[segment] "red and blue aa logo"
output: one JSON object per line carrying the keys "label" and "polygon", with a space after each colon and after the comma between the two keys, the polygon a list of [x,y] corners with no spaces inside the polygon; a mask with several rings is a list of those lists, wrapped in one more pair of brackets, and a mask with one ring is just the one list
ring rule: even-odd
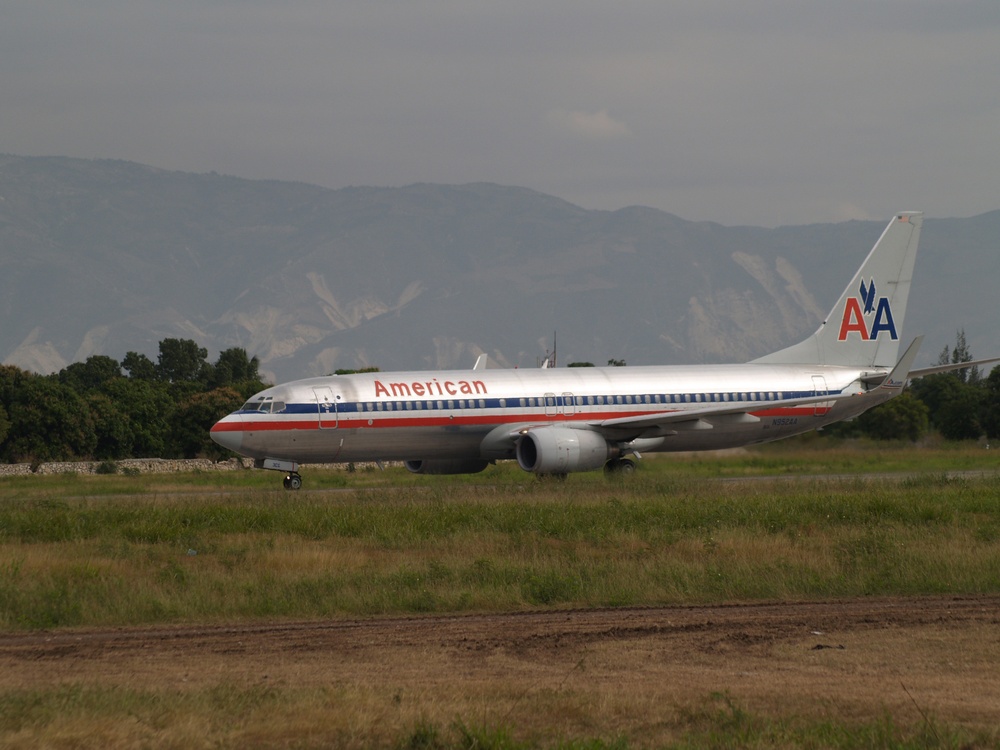
{"label": "red and blue aa logo", "polygon": [[860,297],[847,298],[838,339],[845,342],[851,332],[856,333],[865,341],[877,339],[883,332],[887,332],[892,340],[899,340],[888,297],[879,297],[876,306],[876,289],[874,280],[871,278],[867,286],[863,279],[860,286]]}

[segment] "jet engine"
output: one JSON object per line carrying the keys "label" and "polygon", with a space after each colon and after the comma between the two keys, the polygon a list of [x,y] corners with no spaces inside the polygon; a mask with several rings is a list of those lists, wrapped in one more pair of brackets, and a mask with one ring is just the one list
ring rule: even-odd
{"label": "jet engine", "polygon": [[516,455],[519,465],[523,470],[541,474],[559,474],[597,469],[604,465],[608,459],[617,456],[618,452],[599,434],[591,431],[556,427],[545,427],[529,431],[517,442]]}
{"label": "jet engine", "polygon": [[413,473],[431,475],[470,474],[479,473],[488,467],[490,461],[478,459],[441,459],[439,460],[411,460],[404,463],[407,470]]}

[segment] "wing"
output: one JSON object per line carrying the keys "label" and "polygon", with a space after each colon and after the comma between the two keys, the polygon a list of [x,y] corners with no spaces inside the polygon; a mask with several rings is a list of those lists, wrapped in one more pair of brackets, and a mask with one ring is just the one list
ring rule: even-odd
{"label": "wing", "polygon": [[712,429],[717,426],[758,423],[761,419],[754,413],[775,409],[785,409],[809,405],[828,404],[859,395],[851,393],[841,393],[773,401],[763,401],[713,404],[691,409],[680,410],[649,415],[617,418],[588,422],[592,428],[611,438],[618,440],[639,436],[652,437],[675,435],[682,431]]}

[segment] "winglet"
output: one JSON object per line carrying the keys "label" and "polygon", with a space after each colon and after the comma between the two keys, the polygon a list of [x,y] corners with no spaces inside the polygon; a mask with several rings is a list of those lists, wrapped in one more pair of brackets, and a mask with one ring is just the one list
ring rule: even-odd
{"label": "winglet", "polygon": [[916,337],[904,353],[890,373],[879,387],[883,389],[901,389],[905,384],[908,379],[909,374],[923,340],[923,335]]}

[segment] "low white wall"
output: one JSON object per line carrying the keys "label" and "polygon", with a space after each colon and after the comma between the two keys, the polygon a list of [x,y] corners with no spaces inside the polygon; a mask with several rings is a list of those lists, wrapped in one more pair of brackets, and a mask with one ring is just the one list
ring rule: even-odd
{"label": "low white wall", "polygon": [[[214,462],[209,459],[176,460],[172,459],[150,459],[124,459],[111,462],[116,466],[119,474],[130,472],[147,473],[167,473],[201,471],[228,471],[254,468],[252,459],[233,458],[223,462]],[[0,464],[0,476],[47,475],[68,473],[89,474],[96,474],[99,466],[106,462],[94,461],[79,461],[77,462],[52,462],[40,464],[36,471],[32,471],[31,464]],[[311,464],[302,468],[319,468],[349,471],[349,464]],[[356,470],[375,466],[375,464],[354,464]],[[388,462],[384,465],[399,466],[400,462]]]}

